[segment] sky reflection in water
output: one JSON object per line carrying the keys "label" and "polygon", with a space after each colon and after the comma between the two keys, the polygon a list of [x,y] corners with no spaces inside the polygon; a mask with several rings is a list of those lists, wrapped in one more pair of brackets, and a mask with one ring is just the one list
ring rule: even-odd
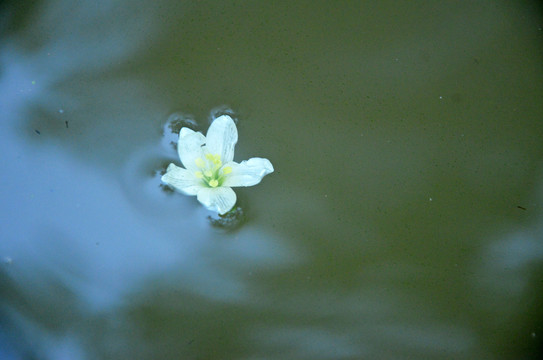
{"label": "sky reflection in water", "polygon": [[[193,200],[164,193],[159,186],[156,177],[150,177],[145,166],[137,167],[136,163],[144,164],[150,154],[159,153],[158,147],[144,149],[127,162],[122,182],[108,174],[79,162],[53,145],[42,144],[24,148],[15,134],[3,131],[1,145],[8,161],[3,171],[12,175],[5,178],[1,194],[7,203],[17,206],[3,208],[4,217],[18,220],[4,224],[5,239],[17,234],[17,240],[2,242],[2,252],[11,259],[10,268],[17,268],[20,274],[27,272],[28,277],[20,283],[41,282],[36,276],[42,266],[54,271],[73,288],[80,288],[83,298],[90,296],[88,305],[101,307],[113,305],[125,288],[149,273],[162,272],[174,265],[203,268],[192,270],[190,276],[198,285],[191,288],[206,291],[206,281],[215,281],[226,273],[207,274],[205,261],[199,253],[218,252],[231,259],[246,258],[243,262],[265,263],[281,256],[282,251],[277,238],[272,243],[268,237],[254,234],[255,229],[249,224],[242,234],[236,234],[234,241],[218,243],[221,234],[213,230],[206,219],[207,212],[198,207]],[[240,296],[240,288],[222,294],[219,288],[213,286],[207,289],[208,296]],[[224,288],[233,281],[222,278],[220,282]],[[87,280],[93,285],[85,290]],[[85,273],[74,274],[76,269]],[[37,142],[41,135],[35,134]],[[93,290],[92,286],[103,288]]]}
{"label": "sky reflection in water", "polygon": [[[281,7],[262,3],[197,6],[166,1],[152,7],[140,2],[104,2],[73,5],[67,1],[45,1],[27,14],[27,21],[0,43],[0,106],[2,113],[0,148],[3,155],[0,218],[0,358],[88,359],[93,358],[210,358],[239,357],[334,359],[384,356],[390,358],[491,358],[498,354],[533,353],[542,332],[535,305],[543,254],[543,220],[540,208],[543,191],[540,94],[538,58],[528,56],[514,66],[507,60],[532,51],[533,23],[502,5],[471,5],[466,8],[446,2],[403,10],[386,1],[361,14],[335,5]],[[269,157],[278,170],[252,193],[239,192],[248,221],[229,233],[209,226],[208,213],[195,199],[162,191],[158,173],[171,161],[178,163],[170,133],[162,134],[169,115],[184,116],[194,113],[200,132],[207,130],[206,116],[226,102],[241,114],[237,160],[256,154]],[[513,49],[498,46],[510,32],[530,38]]]}
{"label": "sky reflection in water", "polygon": [[[72,104],[73,97],[50,89],[70,72],[68,67],[57,73],[42,62],[51,54],[31,52],[28,57],[11,48],[2,52],[3,74],[1,85],[4,120],[0,137],[0,147],[4,155],[3,182],[0,192],[4,205],[1,209],[2,223],[0,250],[2,257],[3,283],[33,306],[51,306],[52,316],[59,317],[58,306],[75,307],[74,319],[56,319],[60,323],[108,312],[128,301],[126,296],[154,279],[169,279],[170,286],[222,302],[243,301],[246,291],[244,281],[238,276],[263,266],[277,267],[291,262],[295,259],[278,238],[248,224],[242,231],[227,237],[211,227],[206,217],[208,213],[192,199],[166,193],[162,190],[157,170],[174,152],[169,142],[156,137],[156,144],[145,145],[127,157],[120,172],[111,172],[82,161],[54,141],[58,127],[39,121],[35,129],[21,119],[36,118],[35,105],[39,106],[63,124],[61,131],[79,137],[76,111],[67,111],[54,105]],[[56,337],[38,323],[54,321],[30,310],[27,305],[2,301],[3,323],[9,324],[3,337],[11,338],[13,329],[18,329],[20,338],[34,339],[26,344],[48,359],[85,358],[84,351],[79,348],[80,335],[63,331]],[[117,48],[112,60],[123,53]],[[84,65],[73,58],[71,64]]]}
{"label": "sky reflection in water", "polygon": [[[17,206],[2,206],[2,218],[14,220],[3,224],[0,252],[5,258],[3,269],[13,290],[33,302],[74,306],[81,311],[76,317],[108,312],[126,302],[128,293],[134,292],[147,281],[159,278],[166,279],[172,287],[222,302],[243,301],[247,290],[241,275],[262,267],[270,266],[277,268],[296,260],[280,239],[248,224],[232,238],[213,229],[206,218],[207,212],[192,199],[164,193],[158,185],[157,177],[151,179],[143,167],[131,169],[132,164],[144,161],[154,150],[148,148],[128,161],[124,179],[121,183],[109,174],[79,162],[53,145],[22,146],[19,136],[3,130],[0,141],[6,162],[3,171],[13,176],[5,177],[1,193],[5,203]],[[32,328],[32,319],[25,319],[26,307],[15,304],[4,304],[5,316],[13,323],[26,323]],[[37,329],[25,329],[27,337],[44,336]],[[59,344],[55,341],[51,348],[58,348]],[[145,181],[152,185],[145,188]],[[38,142],[41,135],[35,134]]]}

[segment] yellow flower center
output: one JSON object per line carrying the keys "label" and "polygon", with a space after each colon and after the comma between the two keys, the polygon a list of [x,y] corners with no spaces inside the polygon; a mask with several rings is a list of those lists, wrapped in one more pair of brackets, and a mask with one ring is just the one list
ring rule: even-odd
{"label": "yellow flower center", "polygon": [[196,166],[200,169],[194,173],[197,178],[201,179],[208,187],[215,188],[221,186],[224,181],[226,175],[232,172],[232,168],[228,166],[223,167],[220,155],[216,154],[211,154],[207,153],[209,154],[205,154],[205,159],[199,158],[195,159]]}

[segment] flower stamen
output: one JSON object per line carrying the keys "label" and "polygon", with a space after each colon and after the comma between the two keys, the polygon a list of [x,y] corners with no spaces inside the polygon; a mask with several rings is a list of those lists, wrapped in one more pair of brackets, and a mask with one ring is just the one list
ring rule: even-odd
{"label": "flower stamen", "polygon": [[199,168],[203,169],[205,167],[205,163],[203,159],[202,158],[198,158],[196,159],[195,160],[196,166]]}
{"label": "flower stamen", "polygon": [[194,174],[196,178],[201,179],[208,186],[214,188],[220,186],[224,181],[226,175],[232,172],[232,168],[230,166],[222,167],[221,155],[207,153],[204,155],[205,159],[201,158],[196,158],[195,160],[196,166],[202,171],[195,171]]}

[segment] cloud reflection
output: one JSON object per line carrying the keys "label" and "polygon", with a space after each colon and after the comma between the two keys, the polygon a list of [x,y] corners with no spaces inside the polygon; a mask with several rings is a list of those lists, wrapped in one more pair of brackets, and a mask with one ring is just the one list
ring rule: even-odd
{"label": "cloud reflection", "polygon": [[[1,229],[0,256],[12,259],[4,265],[5,273],[14,285],[14,291],[40,305],[51,304],[51,310],[56,318],[62,310],[59,305],[66,302],[74,312],[74,319],[110,311],[125,304],[127,294],[147,290],[142,288],[157,281],[186,292],[223,302],[242,301],[248,292],[245,281],[248,273],[262,268],[278,268],[288,266],[297,260],[279,239],[249,224],[233,235],[220,233],[211,228],[206,218],[207,212],[189,198],[169,196],[157,186],[145,186],[156,181],[139,164],[147,158],[149,152],[136,153],[133,161],[127,162],[126,177],[122,180],[79,162],[55,146],[27,147],[14,133],[4,132],[0,136],[0,151],[6,154],[4,171],[9,174],[0,190],[0,195],[9,206],[1,206],[0,214],[5,221]],[[21,311],[20,317],[50,326],[44,314],[12,309],[9,300],[2,299],[2,312]]]}
{"label": "cloud reflection", "polygon": [[[0,148],[3,158],[0,216],[3,220],[0,229],[1,281],[10,284],[10,295],[4,287],[0,301],[0,315],[7,331],[21,335],[15,342],[22,350],[30,346],[23,339],[33,339],[37,345],[28,350],[45,359],[84,358],[80,342],[90,329],[75,325],[123,307],[130,295],[142,291],[155,282],[165,282],[185,292],[222,301],[234,301],[246,295],[244,275],[261,266],[289,266],[288,250],[272,235],[250,227],[237,232],[234,238],[215,232],[206,220],[207,213],[192,203],[163,193],[149,174],[146,160],[166,159],[166,154],[152,143],[160,137],[152,131],[159,106],[149,99],[140,82],[132,77],[120,78],[115,69],[146,48],[159,31],[167,28],[158,12],[169,12],[155,3],[116,1],[75,3],[68,1],[44,1],[35,7],[27,27],[2,38],[0,45],[0,104],[3,114]],[[113,159],[122,166],[114,171],[103,165]],[[78,155],[83,153],[96,161],[90,162]]]}

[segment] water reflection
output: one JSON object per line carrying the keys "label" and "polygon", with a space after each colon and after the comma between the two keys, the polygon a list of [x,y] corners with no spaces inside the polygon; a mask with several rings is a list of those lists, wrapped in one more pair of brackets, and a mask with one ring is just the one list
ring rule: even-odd
{"label": "water reflection", "polygon": [[[509,228],[504,227],[490,235],[492,239],[480,252],[477,262],[473,264],[473,275],[471,281],[474,294],[487,300],[476,304],[478,310],[487,315],[485,319],[485,325],[494,328],[495,338],[499,339],[502,351],[509,351],[508,339],[515,338],[520,347],[526,349],[535,348],[540,353],[543,349],[541,338],[541,293],[543,289],[538,281],[541,277],[541,271],[543,267],[543,245],[540,241],[543,237],[543,219],[540,208],[536,206],[524,211],[532,211],[531,215],[522,214],[530,219],[522,226]],[[528,315],[525,323],[517,323],[510,321],[521,314],[534,314]],[[543,188],[543,181],[539,181],[539,189]],[[541,192],[537,198],[543,200]]]}
{"label": "water reflection", "polygon": [[[399,5],[391,0],[373,4],[313,2],[280,5],[264,2],[143,2],[111,1],[75,5],[67,1],[45,1],[28,10],[0,42],[0,84],[2,176],[0,219],[0,357],[11,359],[168,358],[325,358],[462,358],[531,357],[540,336],[541,225],[540,198],[531,191],[543,180],[535,175],[541,169],[541,105],[540,31],[530,9],[500,2],[459,5],[455,2]],[[163,137],[165,118],[198,127],[213,106],[227,103],[239,112],[244,141],[238,155],[265,154],[279,164],[277,174],[251,195],[239,191],[246,222],[232,232],[219,231],[210,225],[208,212],[193,199],[169,194],[160,187],[160,172],[175,155],[176,135]],[[220,106],[209,116],[232,110]]]}
{"label": "water reflection", "polygon": [[[19,137],[8,131],[0,135],[1,149],[6,155],[5,173],[16,175],[7,178],[0,192],[6,203],[18,205],[14,208],[2,207],[2,217],[18,220],[3,224],[2,232],[4,240],[0,245],[0,253],[4,258],[2,277],[11,284],[9,292],[40,307],[49,306],[50,314],[31,311],[27,308],[13,307],[5,286],[2,290],[2,316],[26,338],[39,338],[52,349],[69,351],[74,344],[71,340],[61,346],[57,340],[49,339],[49,329],[56,328],[62,335],[73,321],[63,320],[61,314],[69,314],[74,319],[111,312],[126,302],[128,294],[136,292],[146,284],[158,281],[170,287],[222,302],[241,301],[249,294],[244,276],[261,268],[289,266],[298,260],[279,238],[248,225],[233,238],[223,236],[210,228],[205,210],[189,199],[170,196],[159,189],[157,176],[150,175],[145,165],[153,163],[162,150],[159,146],[136,153],[127,163],[123,182],[107,174],[74,160],[70,155],[53,146],[42,145],[38,152],[23,145]],[[50,354],[45,350],[38,349],[46,358],[57,359],[58,353]]]}
{"label": "water reflection", "polygon": [[[190,199],[167,196],[158,186],[159,178],[153,169],[169,150],[157,144],[133,153],[125,165],[120,178],[83,163],[55,145],[28,146],[24,138],[9,130],[0,134],[1,151],[6,154],[4,172],[13,176],[7,176],[0,193],[7,204],[17,204],[15,208],[2,207],[2,217],[16,220],[3,224],[2,231],[4,242],[0,243],[0,252],[4,260],[1,279],[10,285],[2,286],[2,320],[11,333],[17,331],[23,341],[7,338],[19,348],[44,358],[57,359],[66,357],[77,359],[89,351],[78,348],[89,328],[74,325],[110,314],[123,306],[130,294],[157,281],[167,287],[224,303],[243,301],[249,292],[245,278],[264,267],[278,269],[298,261],[279,239],[249,225],[233,238],[224,237],[210,229],[206,217],[208,213]],[[23,299],[30,307],[15,306],[13,299]],[[29,345],[25,339],[34,339],[34,345]],[[34,311],[34,306],[48,311]]]}
{"label": "water reflection", "polygon": [[540,240],[543,235],[543,231],[539,229],[528,230],[527,228],[525,232],[507,234],[502,238],[497,239],[489,244],[488,248],[483,253],[483,261],[480,265],[479,275],[477,281],[479,286],[482,286],[493,292],[499,293],[505,296],[504,301],[507,302],[507,297],[514,297],[519,296],[526,291],[530,283],[531,278],[530,274],[543,259],[543,245]]}

